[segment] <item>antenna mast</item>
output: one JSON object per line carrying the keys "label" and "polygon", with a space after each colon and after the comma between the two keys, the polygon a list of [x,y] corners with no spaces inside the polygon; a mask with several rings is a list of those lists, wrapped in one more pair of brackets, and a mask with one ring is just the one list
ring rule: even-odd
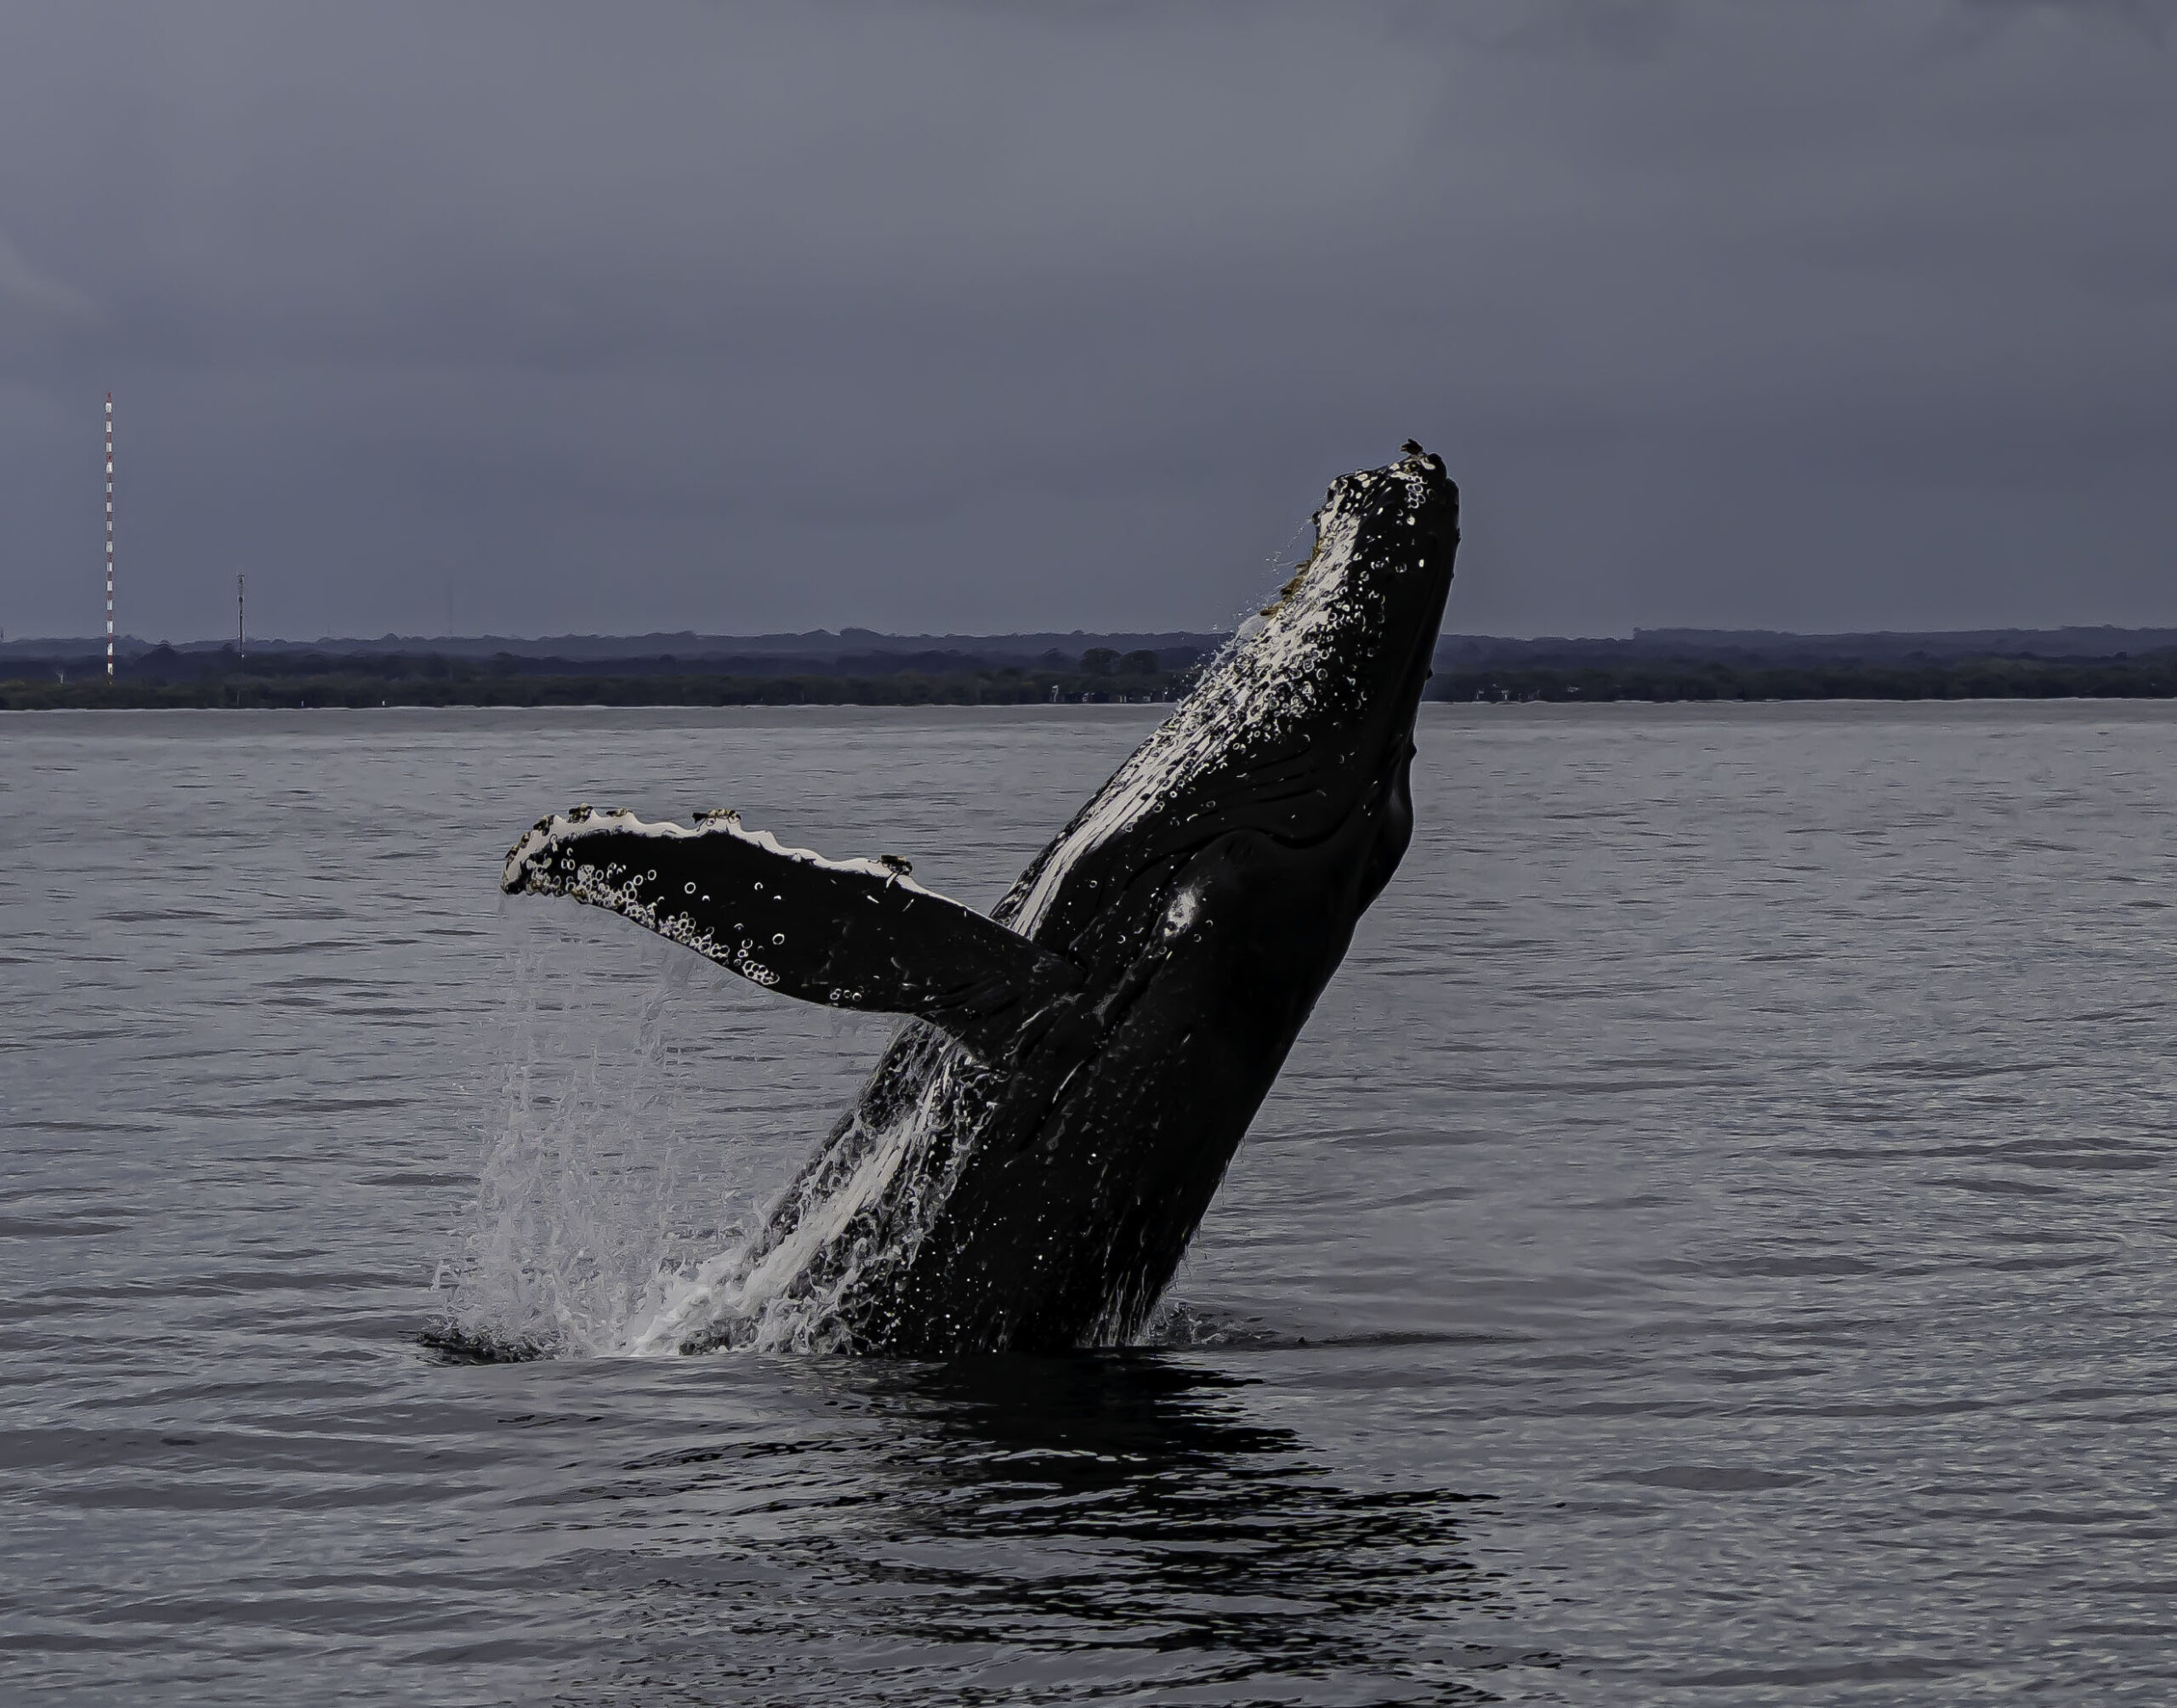
{"label": "antenna mast", "polygon": [[244,639],[243,605],[245,586],[245,576],[237,574],[237,660],[245,655]]}
{"label": "antenna mast", "polygon": [[106,637],[106,674],[111,681],[115,674],[113,490],[114,468],[113,452],[113,406],[111,391],[106,394],[105,410],[105,550]]}

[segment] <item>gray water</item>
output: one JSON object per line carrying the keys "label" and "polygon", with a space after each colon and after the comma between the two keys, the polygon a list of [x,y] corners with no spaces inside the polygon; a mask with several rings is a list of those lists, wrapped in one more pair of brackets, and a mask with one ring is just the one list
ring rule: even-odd
{"label": "gray water", "polygon": [[829,854],[905,853],[929,885],[983,906],[1146,730],[1151,711],[14,714],[0,719],[0,1696],[60,1702],[1778,1703],[2177,1700],[2177,1360],[2171,1326],[2177,707],[2072,705],[1427,708],[1416,775],[1420,831],[1234,1163],[1151,1345],[1116,1354],[922,1365],[753,1356],[455,1365],[415,1340],[449,1311],[609,1353],[666,1268],[714,1250],[823,1131],[882,1045],[884,1028],[785,1005],[605,916],[495,894],[503,849],[538,813],[581,798],[665,816],[715,804]]}

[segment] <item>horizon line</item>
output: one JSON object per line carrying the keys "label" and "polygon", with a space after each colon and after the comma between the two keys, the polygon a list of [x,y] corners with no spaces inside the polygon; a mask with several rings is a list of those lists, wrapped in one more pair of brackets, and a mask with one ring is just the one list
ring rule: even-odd
{"label": "horizon line", "polygon": [[[1183,642],[1227,639],[1233,629],[1053,629],[902,633],[850,626],[842,629],[774,630],[739,633],[679,629],[621,633],[568,631],[543,636],[482,632],[463,634],[384,633],[374,636],[321,634],[313,638],[252,637],[249,644],[270,647],[474,645],[497,642],[534,647],[560,642],[600,644],[686,640],[702,643],[861,642],[981,642],[1129,639]],[[1630,633],[1503,634],[1439,630],[1438,641],[1629,642],[1651,637],[1737,637],[1815,641],[1868,638],[1900,640],[1924,637],[2068,635],[2103,633],[2112,636],[2177,634],[2177,621],[2166,624],[2068,623],[2058,625],[1989,624],[1947,627],[1805,630],[1674,624],[1634,627]],[[0,631],[0,646],[9,650],[33,646],[104,648],[104,634],[7,637]],[[231,647],[233,637],[152,640],[122,633],[115,640],[146,649]]]}

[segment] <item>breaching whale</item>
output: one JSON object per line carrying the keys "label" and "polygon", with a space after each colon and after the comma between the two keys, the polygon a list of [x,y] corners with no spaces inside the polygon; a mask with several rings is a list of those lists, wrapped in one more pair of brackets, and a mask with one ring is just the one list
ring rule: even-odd
{"label": "breaching whale", "polygon": [[714,810],[687,827],[582,807],[541,820],[509,854],[503,889],[564,895],[611,909],[773,990],[816,1002],[910,1016],[832,1135],[771,1207],[726,1289],[665,1322],[663,1343],[689,1353],[742,1342],[916,1357],[1117,1343],[1138,1331],[1170,1280],[1245,1132],[1365,911],[1392,875],[1411,838],[1412,731],[1452,571],[1459,499],[1440,458],[1412,447],[1396,462],[1338,479],[1315,517],[1316,545],[1274,604],[1248,621],[1177,707],[1037,858],[987,916],[920,887],[898,860],[825,860]]}

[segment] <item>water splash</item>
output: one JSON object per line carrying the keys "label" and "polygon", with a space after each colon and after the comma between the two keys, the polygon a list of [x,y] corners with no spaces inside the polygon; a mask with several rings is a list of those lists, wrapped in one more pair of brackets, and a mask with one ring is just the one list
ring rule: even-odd
{"label": "water splash", "polygon": [[[682,1002],[702,964],[662,942],[648,945],[625,972],[595,972],[577,927],[547,922],[525,933],[515,955],[501,1029],[503,1090],[458,1253],[441,1266],[441,1313],[424,1341],[452,1357],[497,1361],[555,1357],[659,1356],[725,1348],[819,1353],[844,1344],[838,1308],[868,1268],[901,1260],[951,1185],[949,1171],[934,1171],[927,1204],[894,1205],[892,1216],[865,1216],[904,1169],[912,1177],[944,1134],[975,1123],[949,1104],[953,1077],[939,1072],[876,1128],[834,1134],[848,1177],[804,1177],[778,1197],[763,1146],[739,1144],[715,1125],[718,1101],[695,1082],[675,1032],[701,1005]],[[1151,1347],[1254,1344],[1265,1330],[1168,1302],[1137,1338]],[[835,1042],[859,1043],[868,1030],[866,1017],[828,1014]],[[929,1032],[922,1047],[950,1058],[958,1053]]]}
{"label": "water splash", "polygon": [[[898,1098],[864,1094],[821,1151],[768,1209],[761,1233],[668,1286],[663,1306],[634,1342],[635,1350],[697,1352],[727,1347],[802,1353],[844,1350],[855,1340],[845,1309],[865,1279],[907,1265],[952,1189],[966,1155],[952,1140],[979,1124],[969,1109],[986,1074],[936,1030],[916,1021],[902,1030],[878,1082],[912,1093]],[[919,1062],[925,1072],[901,1070],[902,1060]]]}
{"label": "water splash", "polygon": [[632,1353],[642,1330],[684,1280],[744,1244],[755,1219],[753,1183],[733,1166],[734,1148],[710,1125],[705,1101],[691,1096],[673,1022],[695,963],[661,945],[629,973],[567,974],[588,946],[544,925],[521,938],[503,1019],[503,1098],[481,1157],[478,1192],[457,1253],[441,1266],[441,1313],[428,1339],[471,1357],[606,1356]]}

